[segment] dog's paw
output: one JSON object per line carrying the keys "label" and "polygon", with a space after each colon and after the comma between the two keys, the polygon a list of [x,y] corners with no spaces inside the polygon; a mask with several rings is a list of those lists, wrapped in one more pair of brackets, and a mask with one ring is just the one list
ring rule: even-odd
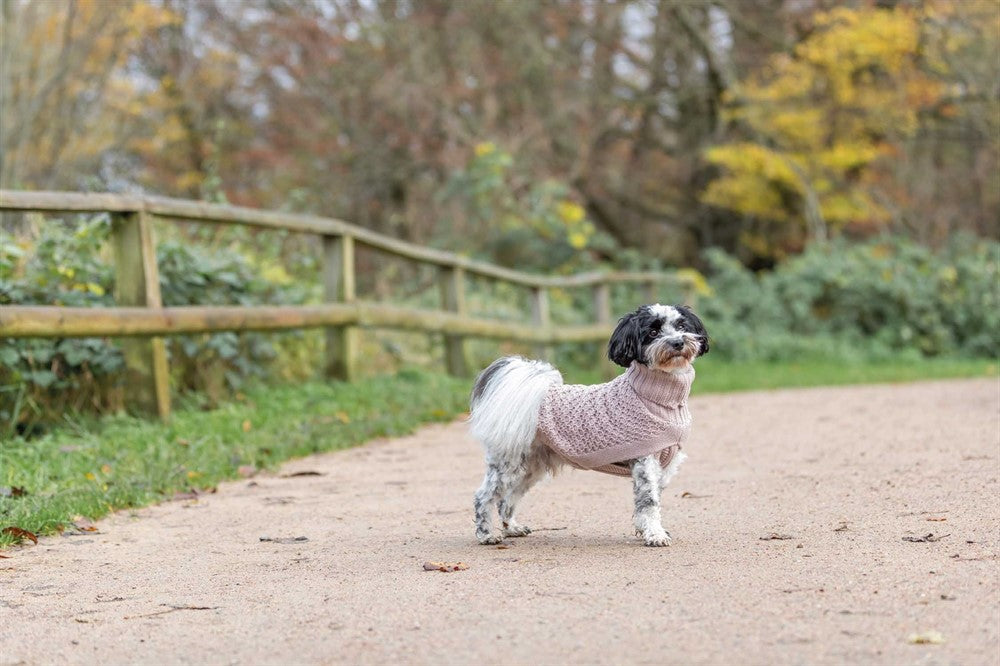
{"label": "dog's paw", "polygon": [[483,545],[496,545],[502,543],[503,537],[500,535],[488,535],[484,536],[477,537],[480,544]]}
{"label": "dog's paw", "polygon": [[504,536],[513,537],[524,537],[531,533],[531,529],[527,526],[516,524],[504,526],[503,531]]}
{"label": "dog's paw", "polygon": [[643,535],[644,545],[651,547],[661,547],[670,545],[672,538],[668,532],[663,530]]}

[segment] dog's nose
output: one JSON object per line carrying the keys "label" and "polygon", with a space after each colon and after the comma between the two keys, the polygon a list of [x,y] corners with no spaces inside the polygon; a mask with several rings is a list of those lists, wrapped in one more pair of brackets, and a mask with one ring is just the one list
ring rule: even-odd
{"label": "dog's nose", "polygon": [[675,350],[679,350],[683,349],[684,345],[684,341],[682,339],[678,339],[670,342],[671,347]]}

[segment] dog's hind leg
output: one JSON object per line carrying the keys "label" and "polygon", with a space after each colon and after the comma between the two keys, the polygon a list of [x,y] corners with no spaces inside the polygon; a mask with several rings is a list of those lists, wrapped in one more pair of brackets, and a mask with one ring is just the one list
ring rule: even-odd
{"label": "dog's hind leg", "polygon": [[504,536],[519,537],[528,535],[531,531],[529,527],[519,524],[515,518],[516,505],[531,487],[545,475],[545,469],[527,466],[521,466],[516,471],[506,475],[502,479],[498,509]]}
{"label": "dog's hind leg", "polygon": [[502,541],[502,536],[492,535],[492,508],[499,496],[500,472],[496,466],[489,464],[482,484],[475,494],[474,501],[476,536],[480,544],[486,545],[497,544]]}
{"label": "dog's hind leg", "polygon": [[660,503],[661,488],[660,481],[662,470],[658,456],[653,455],[634,460],[630,463],[633,482],[635,508],[633,519],[637,535],[641,536],[646,546],[667,546],[671,540],[669,533],[664,529],[661,522]]}

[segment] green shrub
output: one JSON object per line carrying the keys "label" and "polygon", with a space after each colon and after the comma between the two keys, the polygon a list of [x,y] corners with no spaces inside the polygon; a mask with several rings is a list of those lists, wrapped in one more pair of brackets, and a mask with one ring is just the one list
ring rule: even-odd
{"label": "green shrub", "polygon": [[[999,243],[958,236],[937,252],[902,238],[887,237],[860,244],[839,241],[815,245],[769,272],[755,274],[718,249],[705,252],[711,287],[701,286],[697,307],[712,335],[714,356],[739,361],[778,361],[802,359],[873,360],[942,355],[996,357],[1000,351]],[[275,244],[263,245],[242,228],[225,237],[226,245],[208,251],[171,228],[157,250],[163,302],[166,306],[294,304],[316,301],[320,291],[315,253],[300,244],[291,248],[298,259],[282,257]],[[116,340],[68,339],[0,340],[0,436],[14,429],[24,433],[73,411],[114,412],[122,407],[123,358]],[[53,219],[38,225],[33,241],[0,236],[0,304],[52,304],[87,307],[112,305],[113,274],[109,245],[110,221],[102,214],[71,225]],[[252,377],[304,378],[320,363],[324,334],[316,330],[284,334],[230,333],[178,336],[167,339],[173,386],[210,406],[239,389]],[[467,297],[469,311],[476,316],[515,319],[529,316],[526,290],[491,281],[470,280]],[[552,290],[550,300],[555,325],[588,324],[594,315],[590,290]],[[592,368],[601,345],[559,345],[559,362],[573,368]],[[426,287],[390,295],[393,303],[435,308],[439,301],[433,273]],[[471,346],[477,365],[484,365],[500,353],[532,353],[531,346],[478,342]],[[622,284],[610,291],[614,312],[619,314],[644,300],[638,288]],[[406,350],[420,349],[419,362],[440,363],[440,340],[427,345],[404,344]],[[393,274],[379,264],[364,273],[371,283]],[[403,338],[368,337],[368,351]],[[218,247],[223,236],[209,236],[201,239]],[[286,258],[294,266],[294,278],[282,269]],[[369,367],[390,369],[373,357]]]}
{"label": "green shrub", "polygon": [[[123,364],[119,349],[108,341],[99,339],[0,340],[0,435],[13,428],[30,429],[35,422],[57,420],[67,411],[82,410],[108,411],[121,407],[121,391],[118,380]],[[108,216],[97,216],[73,228],[56,222],[47,223],[34,245],[25,242],[17,243],[6,235],[0,236],[0,305],[31,304],[88,307],[111,305],[112,272],[107,261],[103,260],[109,228]]]}
{"label": "green shrub", "polygon": [[[117,341],[99,338],[0,340],[0,431],[31,431],[37,424],[55,421],[72,411],[112,411],[122,408],[124,362]],[[74,227],[55,221],[46,222],[33,243],[0,238],[0,303],[91,307],[112,305],[113,273],[108,243],[110,225],[107,216],[96,216]],[[301,303],[306,297],[305,290],[292,284],[278,284],[262,277],[245,256],[225,248],[210,252],[175,239],[158,243],[157,254],[162,298],[165,306],[278,304]],[[211,404],[243,385],[247,378],[265,375],[280,352],[273,338],[259,333],[229,333],[169,337],[168,353],[176,389],[203,392]]]}
{"label": "green shrub", "polygon": [[1000,243],[965,237],[956,237],[938,252],[903,238],[887,237],[852,245],[842,240],[813,246],[769,272],[756,275],[717,249],[706,252],[714,295],[698,304],[716,341],[713,350],[736,360],[783,360],[803,356],[824,356],[840,358],[877,358],[904,353],[929,356],[952,354],[995,357],[1000,351],[1000,296],[998,292]]}

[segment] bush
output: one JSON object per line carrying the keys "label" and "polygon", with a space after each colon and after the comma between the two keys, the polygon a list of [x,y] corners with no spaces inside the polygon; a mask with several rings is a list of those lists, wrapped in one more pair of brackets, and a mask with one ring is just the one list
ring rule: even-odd
{"label": "bush", "polygon": [[[13,428],[28,429],[36,422],[56,420],[68,411],[83,410],[107,411],[121,407],[121,392],[117,379],[124,366],[119,349],[103,339],[28,339],[24,340],[0,340],[0,434]],[[0,304],[37,304],[87,307],[111,305],[112,271],[101,256],[109,230],[108,217],[98,216],[72,229],[59,223],[47,224],[33,246],[27,242],[16,243],[6,237],[0,237]]]}
{"label": "bush", "polygon": [[[767,273],[755,274],[721,251],[707,251],[710,285],[698,284],[698,308],[714,338],[713,355],[734,360],[784,361],[810,357],[843,361],[955,354],[994,358],[1000,351],[1000,297],[997,290],[1000,243],[959,236],[937,252],[902,238],[887,237],[854,246],[844,241],[816,244]],[[25,432],[74,411],[114,411],[122,408],[124,363],[117,341],[93,339],[0,340],[0,435],[13,430]],[[157,251],[163,301],[166,306],[203,305],[299,304],[319,298],[318,270],[311,254],[300,252],[296,279],[282,270],[273,246],[262,247],[252,236],[210,252],[175,235],[159,243]],[[112,305],[113,274],[107,240],[111,229],[107,216],[95,216],[74,227],[49,219],[31,241],[0,238],[0,304],[55,304],[86,307]],[[276,376],[286,380],[306,377],[321,359],[322,331],[305,331],[278,336],[253,333],[227,333],[170,337],[167,342],[174,388],[193,394],[209,406],[242,387],[248,378]],[[468,295],[470,313],[488,317],[520,317],[528,310],[525,290],[480,280],[471,282]],[[549,296],[556,325],[588,323],[594,314],[589,290],[554,290]],[[594,345],[562,345],[559,355],[568,366],[590,367],[596,354]],[[618,314],[640,302],[639,289],[621,287],[611,291],[614,310]],[[433,307],[439,302],[433,287],[392,299],[396,302]],[[472,348],[485,363],[498,353],[493,342]],[[504,345],[501,351],[530,353],[530,346]]]}
{"label": "bush", "polygon": [[[108,339],[87,338],[83,339],[33,339],[0,341],[0,432],[31,431],[37,424],[59,420],[67,411],[112,411],[122,408],[124,362],[117,342]],[[83,307],[112,306],[113,273],[108,246],[110,223],[102,214],[72,228],[56,221],[45,222],[34,243],[0,238],[0,304],[62,305]],[[227,248],[209,252],[176,240],[158,243],[157,254],[163,305],[233,305],[302,303],[307,295],[304,289],[263,278],[247,258]],[[280,351],[272,337],[255,333],[224,333],[172,337],[167,341],[174,386],[183,391],[200,391],[213,403],[242,385],[248,378],[265,375]]]}
{"label": "bush", "polygon": [[842,358],[874,358],[908,352],[916,357],[955,354],[990,357],[1000,353],[1000,301],[997,284],[1000,243],[958,236],[937,252],[900,237],[886,237],[858,245],[840,241],[815,245],[767,273],[756,275],[741,266],[735,259],[715,249],[706,253],[714,295],[699,304],[717,344],[712,349],[738,360],[779,360],[818,355]]}

